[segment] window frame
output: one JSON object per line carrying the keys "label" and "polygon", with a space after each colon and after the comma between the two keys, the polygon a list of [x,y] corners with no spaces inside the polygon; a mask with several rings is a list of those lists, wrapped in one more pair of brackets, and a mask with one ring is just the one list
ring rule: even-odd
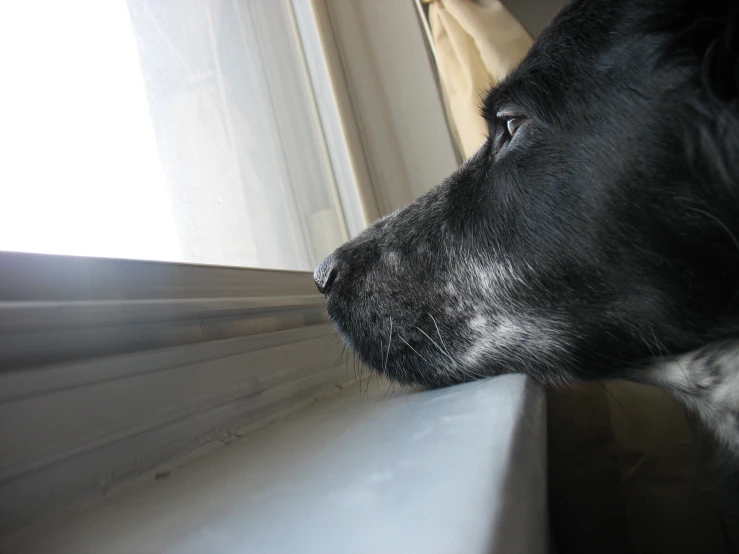
{"label": "window frame", "polygon": [[[94,498],[167,460],[187,458],[233,438],[230,429],[255,428],[337,390],[355,378],[339,356],[339,342],[327,320],[323,297],[316,291],[310,272],[256,269],[54,255],[0,252],[0,381],[0,449],[14,454],[0,463],[0,534]],[[339,193],[352,237],[381,215],[392,212],[440,182],[459,164],[413,1],[344,2],[340,0],[287,0],[294,10]],[[270,382],[273,372],[285,374]]]}

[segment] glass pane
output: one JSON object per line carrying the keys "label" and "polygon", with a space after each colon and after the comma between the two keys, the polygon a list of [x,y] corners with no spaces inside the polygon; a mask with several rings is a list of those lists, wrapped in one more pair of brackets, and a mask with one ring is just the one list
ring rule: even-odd
{"label": "glass pane", "polygon": [[286,269],[308,269],[348,237],[311,88],[288,0],[73,0],[48,2],[7,2],[0,7],[0,60],[5,74],[0,113],[0,147],[5,157],[0,167],[0,249],[6,250],[145,259]]}

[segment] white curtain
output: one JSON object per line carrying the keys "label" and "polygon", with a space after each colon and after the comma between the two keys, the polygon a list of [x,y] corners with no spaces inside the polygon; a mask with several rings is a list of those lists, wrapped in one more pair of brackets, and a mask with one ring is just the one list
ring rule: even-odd
{"label": "white curtain", "polygon": [[183,261],[198,263],[281,269],[312,269],[317,262],[347,239],[341,206],[333,190],[331,168],[323,153],[323,136],[317,116],[312,112],[313,92],[303,70],[299,40],[291,34],[275,35],[274,29],[289,29],[292,21],[287,2],[224,0],[181,0],[166,2],[127,0],[137,41],[142,75],[146,85],[150,113],[167,182]]}

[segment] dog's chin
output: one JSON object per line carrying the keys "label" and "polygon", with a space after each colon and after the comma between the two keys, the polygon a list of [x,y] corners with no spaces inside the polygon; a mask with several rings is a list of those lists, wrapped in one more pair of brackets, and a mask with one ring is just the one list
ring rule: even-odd
{"label": "dog's chin", "polygon": [[418,344],[407,346],[399,333],[393,332],[392,337],[389,328],[386,336],[378,337],[377,330],[370,327],[360,328],[354,326],[350,329],[341,323],[340,318],[333,316],[331,320],[340,339],[363,370],[367,370],[372,374],[402,386],[433,388],[451,385],[471,380],[465,377],[464,371],[459,368],[453,372],[449,372],[449,362],[424,345]]}
{"label": "dog's chin", "polygon": [[502,369],[495,370],[496,364],[484,356],[471,361],[459,355],[460,350],[464,350],[468,346],[442,340],[438,335],[433,336],[423,331],[412,333],[409,329],[389,325],[380,332],[377,328],[369,323],[365,326],[349,325],[344,324],[339,316],[333,315],[331,320],[339,337],[356,363],[361,364],[362,370],[400,385],[413,387],[436,388],[454,385],[509,372]]}

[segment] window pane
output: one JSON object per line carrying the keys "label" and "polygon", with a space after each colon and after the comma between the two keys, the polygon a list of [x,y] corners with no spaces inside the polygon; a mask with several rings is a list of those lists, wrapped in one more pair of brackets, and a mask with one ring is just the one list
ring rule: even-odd
{"label": "window pane", "polygon": [[0,168],[0,249],[9,250],[307,270],[348,237],[300,44],[288,0],[76,0],[47,2],[9,2],[0,7],[0,58],[5,75],[0,112],[0,147],[5,155]]}

